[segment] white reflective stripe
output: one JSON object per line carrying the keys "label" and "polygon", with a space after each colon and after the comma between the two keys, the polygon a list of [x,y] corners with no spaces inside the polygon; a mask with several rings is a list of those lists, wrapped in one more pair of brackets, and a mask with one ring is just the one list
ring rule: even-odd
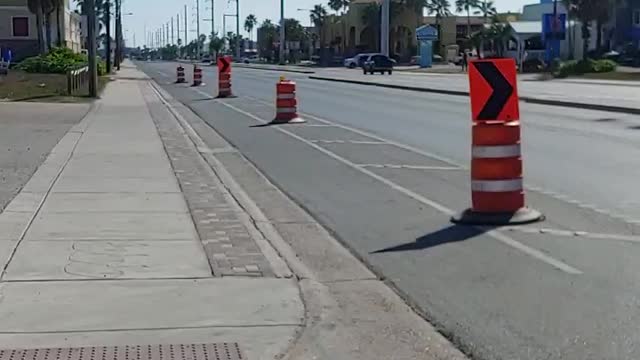
{"label": "white reflective stripe", "polygon": [[277,94],[277,99],[295,99],[295,94],[291,93],[289,94]]}
{"label": "white reflective stripe", "polygon": [[504,192],[519,191],[523,189],[523,179],[515,179],[513,180],[471,180],[471,187],[472,191],[483,192]]}
{"label": "white reflective stripe", "polygon": [[277,108],[277,113],[296,113],[297,111],[297,109],[295,108]]}
{"label": "white reflective stripe", "polygon": [[472,158],[496,158],[519,157],[521,154],[521,147],[519,143],[514,145],[496,146],[474,146],[472,149]]}

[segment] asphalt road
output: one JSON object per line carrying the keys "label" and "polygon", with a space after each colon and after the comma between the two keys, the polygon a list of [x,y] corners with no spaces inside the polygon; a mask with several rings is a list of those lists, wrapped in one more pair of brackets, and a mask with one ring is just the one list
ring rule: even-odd
{"label": "asphalt road", "polygon": [[88,111],[90,106],[86,104],[58,104],[36,103],[1,103],[0,108],[0,212],[4,209],[31,177],[52,149],[71,127],[80,121]]}
{"label": "asphalt road", "polygon": [[461,348],[479,359],[640,359],[639,306],[640,236],[636,236],[640,214],[639,191],[635,184],[639,174],[640,117],[527,104],[522,105],[525,171],[529,204],[547,214],[547,222],[516,229],[477,229],[450,225],[449,214],[469,206],[468,164],[470,147],[470,119],[468,98],[314,81],[303,75],[285,74],[297,81],[301,112],[310,121],[303,126],[257,127],[274,116],[273,101],[278,72],[234,69],[232,84],[238,98],[215,101],[214,70],[205,67],[205,86],[197,88],[173,84],[175,63],[144,63],[142,68],[178,99],[189,106],[236,147],[284,191],[330,229],[342,241],[399,290]]}

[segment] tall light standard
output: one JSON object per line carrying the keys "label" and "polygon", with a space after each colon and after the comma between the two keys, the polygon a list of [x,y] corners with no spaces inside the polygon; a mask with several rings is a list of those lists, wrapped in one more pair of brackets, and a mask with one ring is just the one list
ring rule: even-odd
{"label": "tall light standard", "polygon": [[88,26],[87,33],[88,42],[89,80],[89,97],[97,97],[97,58],[96,35],[96,17],[95,4],[94,0],[86,0],[87,22]]}
{"label": "tall light standard", "polygon": [[241,54],[240,45],[240,0],[236,0],[236,58],[240,61]]}
{"label": "tall light standard", "polygon": [[279,49],[279,63],[282,65],[286,64],[285,63],[285,38],[286,40],[285,33],[285,17],[284,0],[281,0],[280,7],[280,32],[279,36],[280,40]]}
{"label": "tall light standard", "polygon": [[382,7],[381,22],[381,31],[380,42],[381,40],[380,49],[382,54],[389,56],[389,41],[390,19],[390,4],[391,0],[383,0]]}

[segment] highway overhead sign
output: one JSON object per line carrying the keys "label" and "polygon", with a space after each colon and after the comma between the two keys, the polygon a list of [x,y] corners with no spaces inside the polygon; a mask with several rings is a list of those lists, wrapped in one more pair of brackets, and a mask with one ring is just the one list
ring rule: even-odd
{"label": "highway overhead sign", "polygon": [[220,74],[221,73],[230,73],[231,71],[231,57],[228,56],[218,57],[217,66]]}
{"label": "highway overhead sign", "polygon": [[477,60],[470,62],[469,71],[471,104],[472,110],[472,117],[474,121],[508,121],[519,120],[519,105],[517,89],[517,84],[516,65],[514,59],[491,59],[489,60]]}

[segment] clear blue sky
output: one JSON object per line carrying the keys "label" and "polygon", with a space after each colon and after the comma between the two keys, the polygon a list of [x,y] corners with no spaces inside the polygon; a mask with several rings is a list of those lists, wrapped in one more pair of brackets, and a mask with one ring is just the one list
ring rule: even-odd
{"label": "clear blue sky", "polygon": [[[146,25],[147,31],[153,31],[170,21],[172,16],[176,18],[179,12],[181,23],[180,28],[183,35],[184,23],[184,5],[188,5],[188,24],[189,30],[195,30],[195,8],[196,0],[123,0],[123,13],[134,13],[124,18],[125,37],[129,46],[133,45],[133,33],[135,33],[137,47],[144,44],[145,38],[144,30]],[[249,13],[255,14],[261,23],[264,19],[278,20],[280,0],[240,0],[241,33],[247,35],[242,27],[244,20]],[[325,0],[285,0],[285,16],[298,18],[304,25],[309,25],[309,17],[307,12],[296,10],[300,8],[311,8],[315,4],[328,2]],[[222,32],[222,13],[235,14],[235,0],[215,0],[215,26],[217,31]],[[494,0],[499,11],[520,11],[523,5],[540,1],[538,0]],[[210,19],[211,0],[199,0],[201,18]],[[211,30],[211,21],[201,21],[200,32],[209,34]],[[235,18],[228,17],[227,31],[235,31]],[[195,31],[188,34],[190,39],[195,38]]]}

